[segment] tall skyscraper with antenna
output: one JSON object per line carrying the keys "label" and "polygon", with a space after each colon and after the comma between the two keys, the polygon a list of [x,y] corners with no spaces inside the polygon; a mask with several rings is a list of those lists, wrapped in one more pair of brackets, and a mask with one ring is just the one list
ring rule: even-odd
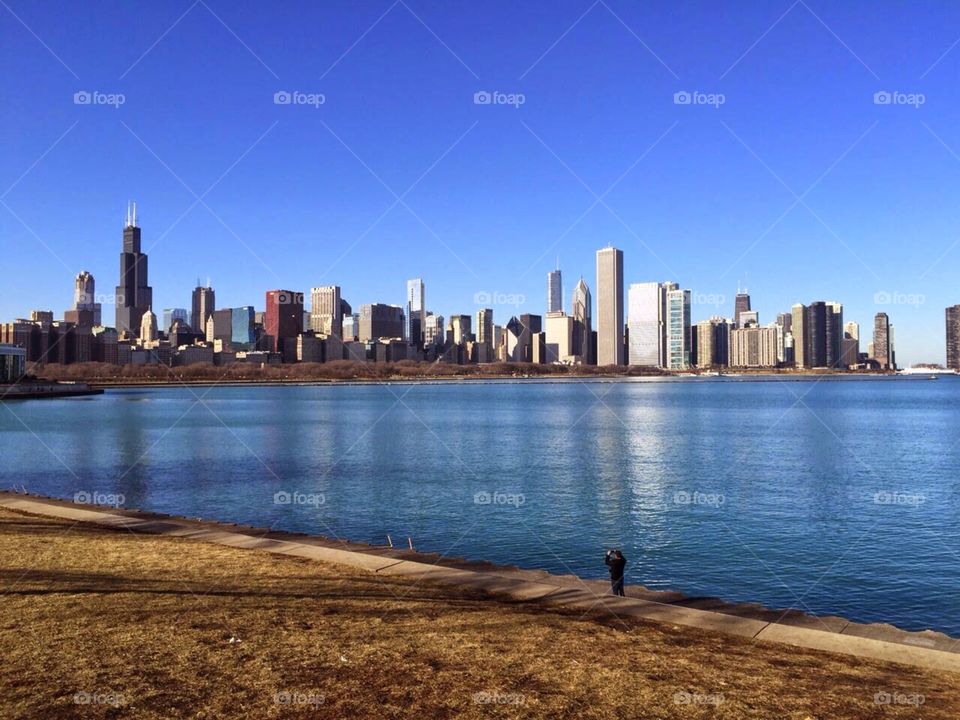
{"label": "tall skyscraper with antenna", "polygon": [[548,296],[547,313],[562,312],[563,308],[562,278],[559,267],[548,273]]}
{"label": "tall skyscraper with antenna", "polygon": [[123,246],[120,258],[120,272],[119,283],[116,289],[116,328],[118,333],[139,336],[143,314],[152,306],[152,290],[148,281],[148,256],[141,252],[141,230],[137,224],[136,203],[132,202],[128,206],[123,232]]}

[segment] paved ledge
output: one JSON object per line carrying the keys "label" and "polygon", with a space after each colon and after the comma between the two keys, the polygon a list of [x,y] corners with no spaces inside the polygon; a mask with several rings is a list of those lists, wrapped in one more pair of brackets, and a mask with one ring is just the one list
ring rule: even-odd
{"label": "paved ledge", "polygon": [[481,590],[500,598],[585,610],[603,609],[620,618],[633,618],[695,628],[765,641],[951,672],[960,672],[960,641],[932,631],[909,632],[884,624],[864,625],[833,617],[819,618],[799,613],[785,613],[752,605],[731,605],[712,598],[688,598],[680,594],[629,587],[626,599],[610,596],[606,581],[585,580],[572,576],[444,558],[438,555],[343,542],[210,521],[171,517],[131,510],[76,505],[65,501],[0,492],[0,507],[33,514],[95,524],[137,532],[184,538],[245,549],[255,549],[353,567],[375,573]]}

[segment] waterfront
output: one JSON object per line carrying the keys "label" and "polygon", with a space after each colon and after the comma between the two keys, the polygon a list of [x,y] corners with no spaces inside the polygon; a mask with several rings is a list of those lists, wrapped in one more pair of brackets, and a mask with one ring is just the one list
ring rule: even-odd
{"label": "waterfront", "polygon": [[958,414],[954,399],[960,380],[839,382],[805,379],[786,382],[589,382],[359,385],[346,387],[216,387],[110,390],[103,397],[9,405],[0,415],[1,485],[72,499],[78,493],[121,496],[126,506],[383,543],[412,536],[418,549],[593,577],[603,577],[602,550],[620,545],[629,559],[628,582],[780,607],[960,634],[960,622],[949,609],[960,584],[958,513]]}

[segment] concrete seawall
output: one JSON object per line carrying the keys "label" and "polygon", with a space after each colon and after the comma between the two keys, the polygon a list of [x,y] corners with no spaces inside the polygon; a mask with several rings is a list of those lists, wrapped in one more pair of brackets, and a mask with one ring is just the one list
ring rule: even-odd
{"label": "concrete seawall", "polygon": [[733,605],[710,598],[687,598],[677,593],[656,592],[634,586],[628,587],[626,599],[610,596],[608,582],[468,561],[440,556],[216,522],[175,517],[131,510],[73,504],[69,502],[0,491],[0,508],[142,533],[164,535],[246,549],[266,551],[352,567],[376,574],[407,577],[417,582],[443,584],[484,591],[496,599],[541,603],[547,612],[552,605],[581,610],[603,610],[620,619],[636,619],[686,626],[753,639],[952,672],[960,672],[960,640],[932,631],[908,632],[883,624],[860,624],[836,617],[816,617],[797,612],[772,610],[754,605]]}

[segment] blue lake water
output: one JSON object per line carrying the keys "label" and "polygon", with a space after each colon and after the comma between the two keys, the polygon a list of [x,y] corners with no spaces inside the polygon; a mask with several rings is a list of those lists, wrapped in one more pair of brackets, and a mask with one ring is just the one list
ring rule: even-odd
{"label": "blue lake water", "polygon": [[269,387],[209,387],[114,390],[94,398],[4,403],[0,410],[0,489],[23,485],[32,492],[73,499],[77,493],[122,494],[128,506],[379,543],[412,537],[419,550],[604,578],[603,548],[621,546],[628,559],[628,583],[870,621],[886,621],[907,629],[931,628],[960,635],[960,378],[929,380],[861,380],[498,383]]}

